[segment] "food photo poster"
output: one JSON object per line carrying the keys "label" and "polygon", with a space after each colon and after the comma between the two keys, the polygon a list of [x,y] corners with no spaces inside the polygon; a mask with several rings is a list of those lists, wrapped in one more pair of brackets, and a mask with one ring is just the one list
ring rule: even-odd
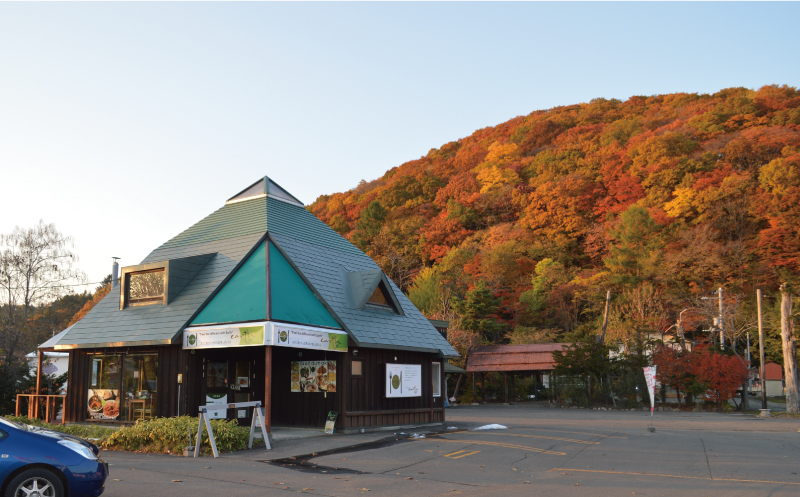
{"label": "food photo poster", "polygon": [[336,361],[322,361],[293,361],[291,364],[291,392],[336,392]]}

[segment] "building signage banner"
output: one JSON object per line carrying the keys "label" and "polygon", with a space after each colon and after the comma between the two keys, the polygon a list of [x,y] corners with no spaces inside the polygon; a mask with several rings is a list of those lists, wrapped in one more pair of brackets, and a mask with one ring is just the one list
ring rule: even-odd
{"label": "building signage banner", "polygon": [[307,327],[292,325],[286,325],[278,323],[271,323],[273,330],[273,344],[279,346],[284,346],[309,349],[345,352],[347,351],[347,335],[341,332],[337,333]]}
{"label": "building signage banner", "polygon": [[654,402],[655,394],[656,378],[655,380],[656,372],[656,366],[652,366],[648,367],[643,368],[647,386],[650,397],[651,403],[651,417],[654,410]]}
{"label": "building signage banner", "polygon": [[348,340],[348,335],[341,331],[330,331],[320,328],[298,325],[286,325],[281,323],[267,322],[250,323],[186,328],[183,332],[183,349],[223,348],[274,345],[310,349],[343,352],[347,352]]}
{"label": "building signage banner", "polygon": [[421,372],[421,365],[397,364],[386,364],[386,398],[416,397],[421,397],[422,393],[421,381],[422,377]]}
{"label": "building signage banner", "polygon": [[183,349],[219,348],[252,346],[261,346],[265,345],[265,325],[258,325],[256,326],[233,326],[210,329],[185,329],[183,335]]}

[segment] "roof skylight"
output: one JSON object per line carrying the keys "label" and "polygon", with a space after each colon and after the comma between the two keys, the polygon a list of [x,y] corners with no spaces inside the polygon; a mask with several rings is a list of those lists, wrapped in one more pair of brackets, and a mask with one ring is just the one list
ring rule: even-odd
{"label": "roof skylight", "polygon": [[226,203],[234,203],[255,198],[259,198],[267,196],[295,204],[304,205],[299,200],[290,194],[284,189],[272,181],[269,177],[265,176],[238,194],[228,200]]}

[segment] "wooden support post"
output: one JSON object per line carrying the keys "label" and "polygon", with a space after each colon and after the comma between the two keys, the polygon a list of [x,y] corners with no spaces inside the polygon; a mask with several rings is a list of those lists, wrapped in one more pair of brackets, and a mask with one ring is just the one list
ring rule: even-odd
{"label": "wooden support post", "polygon": [[473,387],[473,404],[478,404],[477,400],[476,385],[476,373],[472,373]]}
{"label": "wooden support post", "polygon": [[511,380],[510,384],[511,396],[511,402],[516,402],[517,400],[516,396],[515,383],[515,375],[512,373],[510,376],[510,380]]}
{"label": "wooden support post", "polygon": [[206,413],[200,410],[198,418],[198,427],[196,440],[195,445],[194,456],[195,458],[199,456],[201,442],[202,442],[203,419]]}
{"label": "wooden support post", "polygon": [[38,395],[42,394],[41,393],[41,389],[42,371],[44,352],[42,350],[38,350],[38,365],[37,370],[36,391],[37,397],[33,398],[35,403],[34,412],[34,417],[38,418],[39,414],[39,400]]}
{"label": "wooden support post", "polygon": [[508,377],[507,373],[504,373],[504,389],[505,393],[504,398],[504,403],[508,405]]}
{"label": "wooden support post", "polygon": [[267,346],[265,356],[265,374],[264,380],[265,382],[264,419],[267,435],[271,434],[271,392],[272,374],[271,376],[272,368],[272,346]]}
{"label": "wooden support post", "polygon": [[482,373],[481,378],[482,401],[482,403],[486,404],[486,396],[485,381],[486,373]]}

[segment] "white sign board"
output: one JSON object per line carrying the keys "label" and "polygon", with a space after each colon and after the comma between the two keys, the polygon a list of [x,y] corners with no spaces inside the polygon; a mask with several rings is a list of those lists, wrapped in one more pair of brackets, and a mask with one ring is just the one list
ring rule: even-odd
{"label": "white sign board", "polygon": [[183,349],[221,348],[234,347],[271,345],[271,343],[265,341],[265,328],[264,324],[249,325],[191,328],[184,330],[183,335]]}
{"label": "white sign board", "polygon": [[386,397],[391,398],[414,397],[421,397],[422,392],[421,379],[422,381],[421,365],[399,364],[386,364]]}
{"label": "white sign board", "polygon": [[[207,413],[208,419],[225,419],[227,414],[227,394],[217,394],[207,393],[206,398],[206,403],[208,407]],[[212,409],[211,407],[215,405],[219,405],[223,405],[218,409]]]}
{"label": "white sign board", "polygon": [[343,332],[331,331],[296,325],[290,325],[278,323],[271,323],[273,344],[277,346],[283,346],[310,349],[345,352],[347,351],[347,334]]}

